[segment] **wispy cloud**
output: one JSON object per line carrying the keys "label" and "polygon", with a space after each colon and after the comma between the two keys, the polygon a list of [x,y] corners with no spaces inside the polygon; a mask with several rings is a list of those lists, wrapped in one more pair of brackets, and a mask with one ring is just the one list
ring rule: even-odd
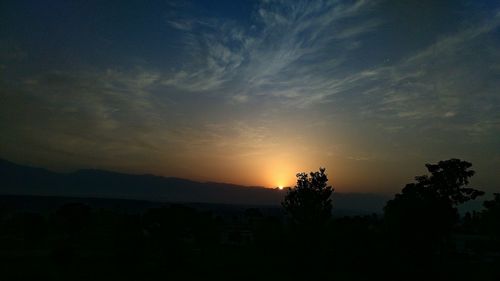
{"label": "wispy cloud", "polygon": [[[366,118],[401,120],[427,120],[431,118],[474,118],[468,109],[471,105],[485,108],[473,111],[482,116],[486,115],[485,110],[491,113],[497,108],[491,108],[491,99],[497,100],[493,94],[494,85],[489,82],[499,80],[490,77],[497,60],[494,49],[483,51],[487,55],[474,56],[474,52],[480,47],[475,39],[485,36],[498,28],[500,20],[498,14],[492,18],[441,38],[431,45],[389,65],[361,68],[353,67],[350,73],[344,66],[362,41],[359,37],[375,30],[384,22],[369,13],[378,5],[378,1],[332,2],[285,2],[265,1],[256,8],[253,19],[256,23],[246,29],[235,22],[223,23],[209,18],[210,25],[186,30],[186,37],[196,37],[198,43],[186,47],[198,49],[200,55],[194,62],[163,77],[163,84],[198,93],[215,93],[232,102],[245,103],[257,99],[287,106],[299,107],[330,102],[342,107],[354,109]],[[486,99],[480,102],[475,91],[480,92]],[[386,124],[391,128],[401,127],[396,124]],[[482,72],[489,72],[482,78]],[[486,70],[483,63],[489,64]],[[355,21],[345,20],[355,18]]]}
{"label": "wispy cloud", "polygon": [[[274,99],[279,98],[282,102],[300,105],[320,100],[331,92],[331,87],[335,87],[336,82],[326,73],[345,59],[345,54],[357,43],[356,38],[364,33],[372,31],[382,22],[371,15],[352,23],[346,23],[346,19],[368,14],[370,8],[376,5],[376,1],[357,1],[349,3],[316,1],[312,2],[286,2],[270,1],[261,3],[256,9],[253,16],[254,24],[249,26],[241,26],[237,23],[210,19],[203,21],[211,24],[198,24],[194,29],[178,28],[186,31],[186,38],[198,38],[186,45],[186,52],[199,53],[199,57],[190,64],[164,77],[163,83],[184,90],[201,93],[215,91],[220,94],[226,95],[229,100],[246,103],[254,97]],[[224,93],[219,93],[222,88]]]}
{"label": "wispy cloud", "polygon": [[[55,150],[69,154],[102,156],[111,159],[126,152],[134,154],[155,151],[155,146],[152,142],[158,138],[147,138],[158,128],[155,123],[160,109],[151,99],[151,90],[159,78],[159,74],[142,70],[123,72],[114,70],[98,71],[89,71],[67,72],[52,71],[25,78],[22,83],[6,83],[2,89],[1,120],[0,126],[10,129],[10,136],[15,139],[42,144],[44,150]],[[26,153],[41,153],[38,146],[26,146]],[[10,147],[16,143],[4,143],[5,147]],[[16,126],[12,127],[13,122]]]}
{"label": "wispy cloud", "polygon": [[[363,112],[367,118],[376,118],[391,122],[392,121],[410,120],[426,122],[430,120],[444,118],[460,118],[465,130],[467,126],[487,120],[494,122],[498,121],[498,106],[500,99],[495,93],[500,81],[494,78],[494,66],[499,57],[496,49],[482,50],[481,55],[477,53],[489,33],[497,30],[500,25],[500,15],[469,28],[442,38],[427,48],[393,65],[376,68],[356,74],[351,78],[351,82],[355,82],[361,89],[358,102],[363,104]],[[484,40],[477,40],[480,36]]]}

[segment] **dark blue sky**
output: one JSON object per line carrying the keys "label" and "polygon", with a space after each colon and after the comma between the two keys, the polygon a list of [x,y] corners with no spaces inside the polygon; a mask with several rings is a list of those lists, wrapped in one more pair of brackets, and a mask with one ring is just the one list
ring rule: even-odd
{"label": "dark blue sky", "polygon": [[500,185],[500,47],[500,4],[495,1],[132,1],[2,1],[0,8],[0,156],[19,162],[67,170],[85,167],[93,167],[140,173],[144,172],[197,179],[272,186],[293,184],[295,173],[326,166],[334,184],[341,191],[393,192],[425,170],[423,164],[455,157],[471,161],[478,172],[474,183],[490,192]]}

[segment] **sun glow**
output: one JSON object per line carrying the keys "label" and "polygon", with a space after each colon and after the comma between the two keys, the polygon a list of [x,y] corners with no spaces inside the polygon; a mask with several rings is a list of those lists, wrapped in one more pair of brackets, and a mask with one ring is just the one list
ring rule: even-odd
{"label": "sun glow", "polygon": [[279,190],[282,190],[283,188],[282,184],[281,186],[280,184],[278,187]]}

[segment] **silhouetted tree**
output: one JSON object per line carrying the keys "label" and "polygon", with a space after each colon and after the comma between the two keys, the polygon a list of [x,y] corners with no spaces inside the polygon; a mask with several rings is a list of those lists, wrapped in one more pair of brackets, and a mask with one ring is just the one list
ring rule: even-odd
{"label": "silhouetted tree", "polygon": [[482,205],[487,209],[482,212],[482,217],[483,225],[487,233],[500,240],[500,193],[494,193],[494,199],[485,201]]}
{"label": "silhouetted tree", "polygon": [[298,173],[296,186],[288,190],[283,202],[282,205],[290,216],[294,224],[307,227],[312,227],[319,226],[325,223],[331,216],[332,205],[331,196],[334,190],[332,187],[327,185],[328,178],[325,172],[325,168],[320,168],[319,172],[310,172],[310,174],[302,173]]}
{"label": "silhouetted tree", "polygon": [[484,194],[484,192],[468,187],[470,177],[474,176],[474,171],[470,169],[471,163],[457,159],[444,160],[436,164],[425,164],[431,175],[415,176],[416,182],[408,184],[403,188],[401,193],[396,195],[393,200],[388,201],[384,209],[384,218],[389,229],[395,236],[396,240],[400,242],[399,246],[410,252],[427,253],[446,242],[452,228],[457,221],[458,217],[456,206]]}

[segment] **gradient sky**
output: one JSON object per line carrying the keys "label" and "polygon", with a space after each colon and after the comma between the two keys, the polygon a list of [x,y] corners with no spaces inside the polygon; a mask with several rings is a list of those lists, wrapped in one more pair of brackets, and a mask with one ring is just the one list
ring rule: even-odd
{"label": "gradient sky", "polygon": [[472,162],[477,173],[473,182],[479,188],[490,191],[500,188],[500,5],[498,1],[204,1],[16,1],[1,1],[0,8],[0,157],[20,163],[67,171],[83,168],[97,168],[136,173],[149,173],[200,180],[264,186],[293,185],[296,173],[326,167],[332,184],[339,192],[395,192],[425,170],[424,164],[454,157]]}

